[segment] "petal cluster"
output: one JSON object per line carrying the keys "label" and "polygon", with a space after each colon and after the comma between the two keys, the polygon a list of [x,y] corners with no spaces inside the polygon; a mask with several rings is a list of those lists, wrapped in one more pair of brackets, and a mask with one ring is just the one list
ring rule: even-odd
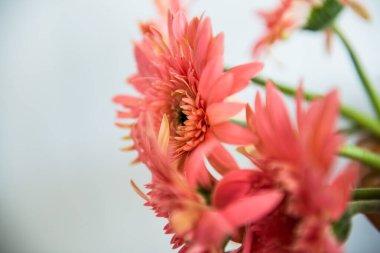
{"label": "petal cluster", "polygon": [[146,186],[150,190],[146,195],[133,184],[137,193],[146,200],[146,205],[152,207],[158,217],[168,218],[168,223],[165,229],[166,233],[174,233],[172,240],[173,248],[180,248],[180,252],[224,252],[222,245],[231,236],[238,236],[240,228],[248,223],[252,223],[262,218],[280,203],[283,197],[282,192],[270,187],[270,180],[266,178],[261,173],[250,170],[238,170],[228,173],[215,187],[210,200],[206,197],[205,193],[193,187],[180,171],[178,165],[170,158],[168,133],[169,123],[165,114],[157,137],[151,126],[151,120],[148,115],[144,114],[145,123],[140,125],[146,134],[141,139],[139,152],[145,164],[152,173],[152,182]]}
{"label": "petal cluster", "polygon": [[[258,139],[254,144],[254,150],[242,150],[246,155],[263,170],[271,174],[272,179],[278,187],[282,188],[286,196],[283,206],[257,224],[251,227],[252,239],[250,246],[257,252],[282,252],[341,252],[341,247],[331,232],[330,223],[340,218],[350,197],[350,190],[354,186],[357,176],[357,169],[351,164],[338,175],[332,179],[335,156],[342,142],[342,137],[334,131],[339,108],[336,90],[330,93],[326,97],[312,102],[306,111],[302,105],[302,93],[299,89],[296,105],[296,124],[292,123],[282,99],[273,84],[269,82],[266,86],[266,104],[263,103],[259,94],[255,98],[255,112],[248,107],[247,118],[248,127]],[[277,222],[278,226],[273,227],[273,223]]]}
{"label": "petal cluster", "polygon": [[[347,6],[354,10],[359,16],[367,20],[370,19],[370,14],[366,7],[357,0],[281,0],[279,5],[274,8],[274,9],[266,11],[259,11],[258,13],[265,25],[265,30],[263,36],[253,44],[252,52],[254,56],[258,56],[268,51],[272,45],[281,40],[287,39],[292,34],[298,30],[305,28],[309,29],[309,22],[318,22],[318,29],[316,29],[314,24],[312,30],[317,30],[326,29],[327,34],[327,43],[330,43],[329,24],[334,21],[335,15],[338,15],[339,11],[334,10],[342,5]],[[310,20],[312,18],[313,11],[319,12],[320,17],[313,18],[317,20]],[[331,10],[329,10],[329,5],[333,6]],[[336,12],[335,14],[331,14],[329,12],[333,13]],[[326,8],[323,10],[320,8]]]}
{"label": "petal cluster", "polygon": [[[158,216],[166,219],[165,233],[173,235],[171,244],[182,253],[223,253],[228,242],[232,241],[238,245],[232,253],[271,252],[298,253],[337,253],[342,251],[342,247],[330,230],[331,223],[339,219],[344,212],[357,176],[355,165],[350,165],[335,176],[333,168],[335,157],[343,141],[343,137],[336,133],[335,127],[339,111],[338,94],[334,91],[304,107],[301,87],[298,91],[296,102],[295,121],[292,120],[282,98],[272,82],[267,82],[265,103],[258,92],[252,108],[242,103],[226,101],[228,97],[244,89],[252,78],[262,69],[262,64],[257,62],[248,63],[224,71],[223,52],[223,34],[213,35],[210,19],[202,16],[188,20],[179,1],[168,1],[155,1],[162,13],[170,6],[173,12],[168,11],[164,25],[153,22],[142,25],[142,40],[134,43],[134,54],[137,67],[136,73],[127,79],[139,95],[119,95],[113,99],[121,108],[117,115],[117,126],[130,130],[124,139],[131,139],[133,144],[123,149],[137,151],[138,156],[133,163],[142,162],[150,171],[152,179],[145,187],[147,194],[132,181],[135,191]],[[320,1],[299,1],[283,0],[281,8],[274,12],[260,13],[266,20],[269,32],[258,45],[257,50],[301,26],[306,12]],[[224,144],[239,145],[238,150],[252,162],[249,168],[241,168]],[[245,108],[246,110],[246,127],[228,121]]]}
{"label": "petal cluster", "polygon": [[[188,165],[184,170],[193,183],[210,184],[210,179],[203,167],[201,161],[205,155],[212,157],[212,147],[218,146],[220,151],[228,154],[218,142],[224,142],[236,144],[248,143],[250,135],[244,135],[245,129],[228,122],[229,119],[244,109],[244,104],[240,103],[225,102],[226,98],[246,87],[250,79],[262,69],[262,64],[255,62],[235,67],[225,73],[223,69],[223,33],[213,36],[210,18],[193,18],[189,22],[182,11],[174,14],[169,12],[166,30],[162,32],[157,26],[149,26],[150,31],[145,31],[143,41],[135,43],[135,56],[138,72],[132,76],[128,80],[141,95],[136,97],[128,95],[121,95],[114,98],[115,102],[122,105],[123,109],[118,115],[120,125],[131,119],[139,119],[139,115],[143,112],[149,113],[152,117],[153,125],[157,132],[162,116],[166,114],[170,123],[169,134],[174,158]],[[140,129],[132,126],[135,132],[132,136],[136,147],[139,141],[135,136],[141,135]]]}

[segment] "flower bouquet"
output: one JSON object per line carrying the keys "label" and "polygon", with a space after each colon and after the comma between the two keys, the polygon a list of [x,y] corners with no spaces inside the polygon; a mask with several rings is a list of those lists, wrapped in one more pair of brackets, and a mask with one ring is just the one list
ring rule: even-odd
{"label": "flower bouquet", "polygon": [[[155,0],[160,18],[140,23],[142,39],[134,44],[134,54],[138,71],[127,80],[141,95],[118,95],[113,100],[122,108],[117,113],[117,126],[129,130],[125,139],[131,139],[133,144],[122,149],[137,151],[138,156],[131,164],[142,162],[153,176],[143,190],[132,181],[132,186],[157,216],[167,219],[164,233],[173,234],[171,243],[178,252],[201,253],[229,252],[234,253],[267,252],[328,253],[343,252],[343,245],[350,232],[351,218],[358,213],[366,214],[374,226],[379,230],[380,194],[380,99],[354,51],[344,35],[334,23],[344,9],[350,8],[366,20],[370,18],[369,12],[357,0],[282,0],[274,10],[258,12],[266,27],[266,33],[253,45],[252,57],[267,56],[274,44],[301,30],[325,33],[327,49],[334,36],[338,37],[348,52],[360,81],[374,109],[375,115],[365,115],[354,107],[341,104],[337,89],[325,94],[309,93],[301,82],[296,90],[277,81],[257,76],[265,63],[255,61],[226,69],[223,60],[223,33],[213,34],[210,18],[205,15],[191,17],[182,2],[173,0]],[[265,96],[252,94],[252,105],[230,100],[230,96],[246,89],[250,85],[265,86]],[[282,95],[294,96],[295,110],[288,110]],[[334,162],[338,156],[349,158],[349,162],[337,171]],[[338,130],[336,124],[340,117],[346,118],[352,127]],[[244,168],[238,165],[239,157],[249,158],[251,166]],[[354,135],[357,141],[353,144],[347,144],[349,135]],[[245,120],[237,120],[235,116],[243,111]]]}

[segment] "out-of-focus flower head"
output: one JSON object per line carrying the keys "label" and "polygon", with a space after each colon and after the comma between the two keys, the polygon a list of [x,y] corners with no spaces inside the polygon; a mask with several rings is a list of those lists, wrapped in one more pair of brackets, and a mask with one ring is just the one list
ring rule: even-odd
{"label": "out-of-focus flower head", "polygon": [[143,34],[151,31],[151,27],[153,26],[154,27],[162,32],[166,30],[165,28],[167,24],[168,11],[175,13],[180,12],[187,13],[187,9],[181,0],[154,0],[155,6],[159,15],[158,19],[146,21],[142,21],[139,23],[140,27],[140,29]]}
{"label": "out-of-focus flower head", "polygon": [[134,149],[138,147],[141,138],[145,133],[139,128],[130,123],[130,119],[139,119],[139,115],[143,112],[152,114],[153,127],[157,130],[165,113],[170,123],[169,134],[174,159],[185,165],[181,170],[188,178],[192,184],[210,185],[212,181],[203,164],[203,159],[206,155],[212,163],[223,165],[215,168],[222,174],[236,168],[231,156],[220,143],[220,141],[233,144],[248,144],[251,136],[245,128],[227,121],[244,108],[244,104],[223,101],[229,96],[243,89],[249,84],[249,80],[261,70],[263,64],[255,62],[235,67],[224,73],[223,68],[223,33],[213,37],[211,23],[209,18],[193,18],[189,22],[182,11],[174,14],[169,12],[166,31],[162,32],[154,26],[149,27],[149,32],[145,32],[143,40],[135,43],[134,50],[138,71],[127,80],[142,95],[138,96],[121,95],[114,98],[115,102],[123,106],[123,110],[118,113],[119,126],[132,127],[132,138],[135,145],[126,149]]}
{"label": "out-of-focus flower head", "polygon": [[315,31],[323,30],[328,28],[336,18],[343,8],[345,6],[349,6],[360,16],[365,19],[369,19],[370,17],[368,10],[357,0],[281,0],[279,6],[272,10],[268,11],[259,11],[258,14],[264,21],[266,28],[264,35],[256,42],[254,43],[252,52],[254,56],[258,56],[269,49],[269,47],[278,41],[286,39],[293,33],[298,30],[303,29]]}
{"label": "out-of-focus flower head", "polygon": [[180,253],[189,252],[223,252],[223,245],[229,236],[235,236],[240,228],[257,221],[269,213],[281,202],[283,195],[279,190],[273,188],[270,179],[266,177],[263,172],[244,170],[237,170],[229,173],[216,185],[216,189],[212,194],[212,200],[207,198],[196,189],[189,184],[187,180],[170,157],[169,128],[169,122],[165,114],[158,135],[154,131],[149,114],[141,113],[141,120],[136,124],[143,129],[145,134],[141,139],[139,152],[142,160],[152,173],[152,182],[146,186],[151,190],[146,195],[132,183],[137,193],[146,200],[146,205],[152,207],[157,216],[167,218],[169,222],[165,227],[166,233],[174,233],[172,240],[173,248],[180,248]]}
{"label": "out-of-focus flower head", "polygon": [[273,84],[269,82],[266,86],[266,104],[262,103],[260,95],[257,94],[255,102],[255,112],[247,106],[247,119],[248,127],[257,138],[253,149],[243,149],[242,152],[263,170],[272,174],[272,178],[282,187],[287,194],[283,206],[257,224],[253,225],[245,246],[257,252],[314,252],[318,253],[341,252],[341,247],[331,232],[330,223],[340,218],[343,213],[350,198],[350,191],[356,181],[357,173],[357,168],[351,164],[337,176],[331,180],[333,172],[332,167],[337,152],[342,142],[342,137],[335,132],[335,125],[338,115],[339,105],[336,91],[331,92],[325,97],[312,102],[306,111],[302,106],[302,93],[300,89],[297,98],[297,120],[294,128],[283,101]]}

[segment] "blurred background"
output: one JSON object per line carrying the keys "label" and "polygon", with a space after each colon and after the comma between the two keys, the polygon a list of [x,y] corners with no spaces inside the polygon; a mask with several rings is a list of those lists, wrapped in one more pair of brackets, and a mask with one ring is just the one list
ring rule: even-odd
{"label": "blurred background", "polygon": [[[143,201],[133,191],[129,183],[132,178],[140,186],[149,181],[149,175],[142,165],[132,166],[128,165],[137,154],[120,152],[118,148],[125,144],[119,138],[125,133],[114,126],[116,106],[110,101],[115,94],[134,92],[125,83],[126,77],[136,71],[132,51],[132,41],[141,39],[136,21],[158,17],[151,0],[0,0],[0,253],[145,253],[149,252],[164,253],[174,252],[169,245],[170,237],[161,232],[165,221],[154,216],[153,212],[143,206]],[[302,32],[275,46],[271,56],[265,60],[264,76],[294,84],[303,79],[307,90],[325,92],[335,87],[340,87],[342,101],[372,114],[369,104],[343,48],[338,40],[334,40],[331,55],[326,54],[323,34]],[[252,60],[250,52],[252,42],[258,38],[263,30],[263,24],[254,14],[254,10],[272,6],[279,1],[239,0],[232,1],[198,0],[191,7],[191,14],[199,15],[203,12],[212,19],[215,32],[225,31],[225,60],[227,67]],[[366,23],[349,10],[344,11],[338,24],[353,44],[370,76],[380,92],[379,50],[380,40],[380,1],[362,0],[372,13],[373,21]],[[353,232],[346,246],[347,252],[379,253],[380,234],[372,228],[363,216],[357,216],[354,220]],[[248,101],[252,101],[256,88],[252,87],[240,96]]]}

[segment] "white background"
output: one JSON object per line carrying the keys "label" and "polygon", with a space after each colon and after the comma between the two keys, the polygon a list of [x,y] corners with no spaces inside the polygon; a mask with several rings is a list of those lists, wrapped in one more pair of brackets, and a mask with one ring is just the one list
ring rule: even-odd
{"label": "white background", "polygon": [[[169,244],[170,237],[162,234],[164,222],[143,206],[143,201],[134,193],[128,182],[133,178],[140,186],[149,181],[149,175],[143,166],[128,166],[135,154],[119,152],[118,148],[124,144],[119,139],[123,132],[113,126],[116,106],[110,102],[114,94],[132,92],[123,80],[135,71],[131,40],[140,38],[136,21],[157,17],[151,0],[0,0],[0,248],[3,253],[144,253],[151,252],[160,253],[171,252]],[[333,53],[329,57],[324,50],[324,40],[322,35],[302,32],[274,48],[272,56],[265,61],[264,75],[294,84],[302,78],[307,89],[322,92],[338,86],[344,102],[355,106],[368,113],[372,112],[345,53],[338,40],[334,40]],[[199,0],[193,5],[192,13],[211,16],[215,32],[224,31],[226,36],[226,65],[231,66],[251,60],[250,51],[251,43],[262,32],[262,24],[253,14],[256,7],[270,6],[277,1],[244,0],[226,1]],[[374,20],[370,23],[363,22],[349,10],[345,11],[339,23],[353,43],[378,91],[380,82],[380,1],[365,0],[364,4],[371,10]],[[376,253],[380,245],[380,236],[363,217],[359,216],[354,219],[354,229],[347,245],[347,251],[353,253],[359,252]],[[256,89],[252,88],[242,96],[251,101]]]}

